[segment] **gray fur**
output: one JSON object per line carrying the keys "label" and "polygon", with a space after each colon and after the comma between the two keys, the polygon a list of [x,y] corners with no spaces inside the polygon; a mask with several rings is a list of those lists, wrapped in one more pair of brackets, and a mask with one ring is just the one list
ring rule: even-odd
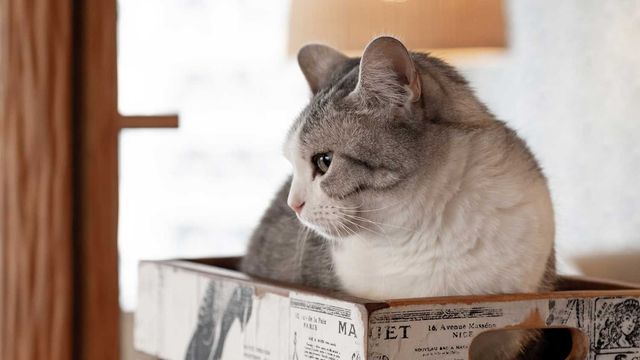
{"label": "gray fur", "polygon": [[292,180],[288,179],[279,191],[251,237],[247,253],[243,259],[241,266],[243,272],[262,278],[310,286],[331,291],[339,291],[339,284],[332,270],[329,245],[326,240],[305,228],[296,218],[293,212],[287,205],[287,196]]}
{"label": "gray fur", "polygon": [[[312,149],[309,153],[330,149],[341,153],[354,154],[334,161],[332,171],[323,182],[322,187],[331,197],[346,197],[363,191],[386,191],[400,185],[418,171],[438,171],[440,154],[446,151],[452,137],[465,137],[470,142],[492,142],[498,137],[503,144],[500,157],[495,161],[503,161],[514,152],[525,162],[518,171],[528,172],[529,176],[542,176],[540,169],[524,143],[516,134],[493,116],[475,96],[465,80],[451,67],[442,61],[426,54],[412,53],[412,58],[427,81],[423,81],[423,94],[421,103],[409,112],[404,108],[381,103],[360,103],[348,97],[357,86],[360,58],[351,58],[337,65],[323,88],[318,90],[291,128],[290,135],[302,126],[301,142]],[[329,246],[321,237],[304,229],[286,203],[290,180],[281,188],[252,236],[241,268],[248,273],[271,279],[297,282],[316,287],[337,289],[339,286],[331,272]],[[424,148],[433,159],[423,158]],[[306,239],[305,249],[301,249],[303,238]],[[554,262],[550,261],[549,269],[553,268]],[[300,256],[309,261],[299,261]]]}
{"label": "gray fur", "polygon": [[[322,47],[322,52],[333,56],[319,72],[306,68],[319,61],[311,54],[304,54],[300,65],[310,82],[314,95],[294,123],[288,137],[298,137],[300,155],[308,160],[318,153],[332,151],[334,155],[330,168],[322,178],[320,186],[325,195],[344,206],[358,208],[375,201],[381,203],[436,186],[437,174],[449,165],[446,157],[461,146],[469,149],[464,161],[469,162],[464,171],[496,172],[488,175],[498,178],[506,172],[521,185],[545,182],[544,175],[524,142],[502,122],[497,120],[475,96],[463,77],[445,62],[426,54],[383,51],[384,56],[365,53],[362,58],[343,59]],[[251,275],[269,279],[300,284],[327,290],[343,291],[333,268],[331,246],[341,246],[339,241],[330,241],[304,227],[287,204],[287,196],[291,183],[290,179],[280,190],[253,234],[247,253],[242,262],[242,270]],[[555,259],[552,252],[548,259],[546,272],[537,290],[552,290],[555,277]],[[332,214],[332,209],[320,207],[314,214],[320,220]],[[512,342],[517,352],[528,337],[524,335]],[[336,237],[345,236],[344,230],[334,229]],[[419,84],[412,84],[413,74],[416,70]],[[430,221],[428,212],[420,221]],[[476,162],[485,165],[479,170],[475,166]],[[494,272],[495,276],[501,276],[501,269]],[[510,348],[504,352],[513,354],[514,350]],[[395,40],[387,40],[393,46]],[[416,67],[407,66],[407,61]]]}

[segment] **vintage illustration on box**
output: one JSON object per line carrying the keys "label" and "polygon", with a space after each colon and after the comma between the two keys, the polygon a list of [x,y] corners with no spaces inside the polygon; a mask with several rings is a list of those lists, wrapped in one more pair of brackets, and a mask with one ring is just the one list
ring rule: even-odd
{"label": "vintage illustration on box", "polygon": [[595,338],[592,344],[592,348],[596,355],[596,359],[632,360],[640,359],[640,301],[636,298],[608,297],[610,298],[600,298],[595,301],[595,315],[597,320],[594,323],[594,332]]}
{"label": "vintage illustration on box", "polygon": [[290,352],[289,359],[296,360],[364,360],[364,339],[366,335],[361,312],[355,304],[315,296],[296,293],[291,293],[290,298]]}
{"label": "vintage illustration on box", "polygon": [[504,302],[479,304],[417,305],[376,311],[369,319],[369,341],[370,359],[381,360],[391,358],[390,354],[399,355],[412,359],[467,359],[471,341],[484,331],[531,322],[553,327],[569,327],[578,329],[586,335],[590,343],[588,351],[590,360],[640,360],[640,303],[637,298],[623,297],[603,297],[599,298],[566,298],[543,300]]}
{"label": "vintage illustration on box", "polygon": [[580,329],[590,339],[589,359],[606,360],[640,360],[640,303],[637,298],[621,297],[603,297],[586,299],[577,298],[573,299],[549,299],[549,314],[545,323],[549,326],[567,326]]}
{"label": "vintage illustration on box", "polygon": [[571,298],[567,299],[550,299],[548,302],[549,313],[546,319],[546,326],[568,326],[582,329],[584,330],[587,326],[590,308],[589,309],[590,303],[581,298]]}
{"label": "vintage illustration on box", "polygon": [[588,351],[587,360],[640,360],[640,297],[620,295],[546,298],[500,301],[419,303],[381,307],[369,313],[363,305],[316,294],[292,291],[275,291],[259,284],[180,270],[175,267],[147,263],[141,269],[141,285],[145,290],[136,314],[136,350],[164,359],[213,360],[377,360],[406,359],[419,360],[468,360],[471,343],[483,332],[511,327],[566,327],[579,329],[588,341],[575,343]]}
{"label": "vintage illustration on box", "polygon": [[484,331],[495,329],[515,323],[522,317],[512,303],[490,303],[486,304],[444,304],[412,305],[379,310],[373,313],[369,319],[369,332],[368,337],[369,359],[376,360],[388,360],[396,358],[417,359],[450,360],[467,359],[470,345],[473,338]]}
{"label": "vintage illustration on box", "polygon": [[229,331],[233,322],[237,320],[243,331],[252,314],[253,288],[242,286],[231,288],[221,287],[219,282],[210,280],[203,300],[199,310],[197,325],[188,347],[186,359],[191,360],[220,360]]}
{"label": "vintage illustration on box", "polygon": [[297,293],[291,293],[289,297],[264,292],[257,295],[254,287],[229,282],[212,280],[208,282],[199,308],[197,322],[186,351],[186,360],[234,360],[239,359],[262,360],[281,360],[286,358],[296,360],[363,360],[365,331],[361,311],[356,305],[332,299]]}

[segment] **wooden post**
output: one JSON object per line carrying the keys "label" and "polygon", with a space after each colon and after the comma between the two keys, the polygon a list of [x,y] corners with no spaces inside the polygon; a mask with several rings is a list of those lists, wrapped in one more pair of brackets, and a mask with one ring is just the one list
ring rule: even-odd
{"label": "wooden post", "polygon": [[77,205],[78,237],[76,241],[77,261],[77,269],[81,275],[77,279],[79,321],[76,338],[79,343],[77,350],[78,359],[107,360],[119,358],[119,323],[117,237],[118,197],[118,136],[120,124],[117,108],[116,41],[116,0],[76,0],[79,22],[77,55],[80,60],[76,68],[78,83],[74,99],[77,105],[76,129],[79,135],[76,158],[79,174],[79,186],[77,190]]}
{"label": "wooden post", "polygon": [[117,258],[117,139],[120,123],[117,113],[116,80],[116,5],[114,0],[0,0],[0,359],[115,359],[119,357],[119,320]]}
{"label": "wooden post", "polygon": [[70,359],[72,355],[73,308],[72,185],[72,126],[71,115],[72,25],[71,0],[0,0],[0,358],[16,360],[31,359]]}
{"label": "wooden post", "polygon": [[118,204],[118,132],[123,127],[178,127],[178,116],[120,116],[117,111],[116,38],[116,0],[0,0],[0,359],[119,359],[119,326],[117,230]]}

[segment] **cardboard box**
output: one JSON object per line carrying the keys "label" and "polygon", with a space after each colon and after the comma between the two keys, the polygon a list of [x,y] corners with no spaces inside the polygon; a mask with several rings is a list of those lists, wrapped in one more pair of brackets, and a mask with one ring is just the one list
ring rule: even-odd
{"label": "cardboard box", "polygon": [[238,257],[202,260],[143,261],[139,267],[139,300],[135,317],[134,344],[141,357],[169,359],[350,360],[466,359],[473,341],[481,341],[483,332],[503,329],[542,328],[549,344],[545,358],[552,358],[551,352],[563,352],[571,359],[640,360],[640,287],[634,285],[573,277],[560,279],[559,291],[549,293],[409,299],[377,302],[251,278],[237,271]]}

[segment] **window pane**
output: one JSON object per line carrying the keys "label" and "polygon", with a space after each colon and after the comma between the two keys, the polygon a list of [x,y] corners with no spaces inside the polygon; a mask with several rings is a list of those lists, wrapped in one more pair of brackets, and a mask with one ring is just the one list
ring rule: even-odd
{"label": "window pane", "polygon": [[179,112],[181,128],[148,130],[140,129],[124,130],[120,138],[120,219],[119,230],[121,302],[125,310],[135,307],[136,273],[137,262],[142,259],[239,255],[243,251],[246,241],[268,203],[289,172],[289,166],[281,155],[281,146],[288,127],[309,97],[307,86],[293,58],[286,54],[288,1],[178,1],[119,0],[119,71],[120,111],[125,114],[155,114]]}

